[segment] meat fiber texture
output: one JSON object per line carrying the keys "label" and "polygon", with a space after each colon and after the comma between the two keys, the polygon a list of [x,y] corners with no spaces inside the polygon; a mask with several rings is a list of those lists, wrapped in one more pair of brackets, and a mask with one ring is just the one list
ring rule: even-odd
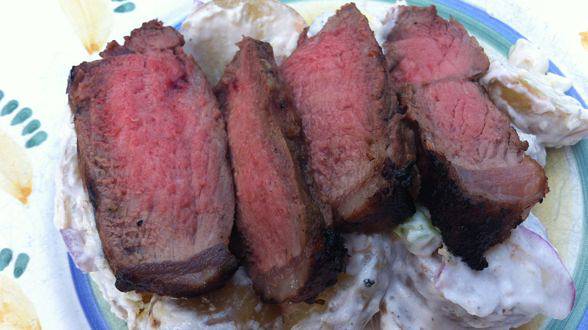
{"label": "meat fiber texture", "polygon": [[489,60],[475,38],[469,35],[463,26],[458,22],[452,19],[448,21],[438,16],[434,6],[426,7],[403,6],[398,8],[396,23],[387,38],[384,46],[388,63],[390,68],[390,76],[393,85],[412,84],[424,84],[446,79],[478,78],[488,70]]}
{"label": "meat fiber texture", "polygon": [[368,224],[387,222],[382,220],[401,220],[414,212],[414,207],[405,192],[397,187],[392,179],[395,169],[390,169],[386,151],[389,143],[385,134],[391,112],[391,104],[384,58],[366,19],[353,4],[346,4],[331,17],[319,33],[309,39],[304,32],[296,50],[282,65],[281,69],[286,83],[291,88],[294,102],[302,121],[303,130],[309,141],[310,166],[321,197],[334,211],[335,224],[341,227],[361,228]]}
{"label": "meat fiber texture", "polygon": [[327,286],[335,283],[337,274],[344,269],[345,251],[340,236],[328,231],[319,205],[304,178],[307,171],[305,145],[299,119],[293,110],[290,98],[279,77],[271,46],[267,43],[244,37],[239,44],[239,51],[225,70],[224,74],[216,89],[226,118],[230,151],[235,181],[238,206],[237,228],[246,250],[245,257],[248,271],[254,287],[264,300],[272,302],[292,301],[296,302],[312,300]]}
{"label": "meat fiber texture", "polygon": [[[546,177],[543,168],[524,153],[528,145],[520,140],[507,116],[498,110],[475,80],[488,69],[488,59],[475,39],[469,36],[463,27],[455,21],[446,21],[436,15],[436,8],[400,7],[395,27],[387,38],[386,48],[392,87],[401,95],[401,114],[396,120],[405,130],[400,139],[407,145],[414,145],[415,153],[412,157],[416,159],[420,183],[419,200],[430,209],[434,225],[441,230],[444,242],[452,253],[460,257],[473,269],[483,269],[488,265],[483,255],[490,247],[507,239],[512,229],[524,220],[532,206],[541,201],[548,190]],[[405,127],[412,127],[412,132]]]}
{"label": "meat fiber texture", "polygon": [[204,76],[193,59],[183,53],[183,37],[170,27],[163,27],[159,21],[150,21],[133,31],[122,46],[113,40],[101,54],[102,60],[83,63],[72,69],[68,87],[69,101],[77,134],[80,171],[95,211],[96,222],[106,257],[116,276],[116,287],[122,291],[134,290],[178,297],[193,296],[218,287],[233,274],[237,267],[237,261],[228,249],[234,214],[234,195],[232,178],[227,158],[227,144],[223,119],[212,91]]}

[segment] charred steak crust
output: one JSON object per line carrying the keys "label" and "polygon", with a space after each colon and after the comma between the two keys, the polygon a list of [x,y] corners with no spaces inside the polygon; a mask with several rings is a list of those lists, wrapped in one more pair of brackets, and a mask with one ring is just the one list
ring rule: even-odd
{"label": "charred steak crust", "polygon": [[[285,301],[297,302],[312,301],[323,289],[335,283],[337,274],[344,270],[346,253],[341,236],[325,228],[325,220],[315,191],[314,182],[304,180],[310,176],[307,160],[306,142],[300,126],[300,120],[293,108],[289,94],[278,73],[271,46],[267,43],[244,37],[238,45],[239,50],[225,71],[215,90],[227,122],[230,151],[237,192],[237,230],[242,242],[236,242],[231,246],[240,250],[234,253],[243,257],[255,290],[265,301],[277,303]],[[275,241],[274,235],[279,237],[281,241]]]}
{"label": "charred steak crust", "polygon": [[[440,229],[445,244],[453,254],[461,257],[472,269],[480,270],[488,266],[484,254],[489,248],[507,239],[512,229],[519,225],[527,216],[532,206],[541,201],[548,190],[547,179],[540,165],[524,153],[527,144],[519,140],[515,131],[510,127],[508,118],[493,105],[484,93],[483,88],[472,82],[464,81],[446,81],[423,87],[405,87],[401,101],[408,110],[404,119],[416,133],[417,166],[421,182],[418,199],[430,210],[433,224]],[[466,170],[458,165],[459,158],[448,159],[444,154],[449,152],[439,145],[439,140],[431,137],[431,127],[423,117],[424,110],[418,108],[423,107],[428,96],[426,91],[444,84],[454,87],[464,83],[469,91],[477,91],[485,103],[478,106],[488,108],[502,125],[496,130],[506,130],[506,140],[492,141],[477,140],[469,143],[506,144],[504,155],[506,164],[509,153],[518,159],[512,167],[484,168],[484,163],[479,164],[480,168]],[[470,176],[475,176],[477,171],[495,171],[496,175],[509,171],[520,171],[521,167],[525,171],[519,177],[501,181],[499,177],[482,174],[492,185],[508,187],[512,185],[524,186],[530,182],[532,188],[524,189],[525,194],[506,198],[490,191],[475,191],[465,180]],[[464,96],[458,88],[449,88],[456,92],[456,99]],[[483,119],[489,121],[483,125],[490,126],[492,124],[488,118],[492,115],[488,115]],[[530,180],[523,176],[533,174]]]}
{"label": "charred steak crust", "polygon": [[129,291],[134,290],[150,292],[165,292],[169,296],[190,298],[199,295],[202,291],[187,290],[195,281],[203,283],[207,291],[213,290],[220,287],[231,278],[238,265],[237,261],[228,250],[225,244],[218,244],[201,252],[189,260],[180,262],[168,262],[145,264],[138,265],[121,271],[115,275],[117,288],[122,291]]}
{"label": "charred steak crust", "polygon": [[405,205],[406,199],[395,195],[401,190],[396,183],[385,178],[387,159],[386,151],[388,144],[385,134],[392,109],[384,56],[371,31],[367,20],[352,3],[340,8],[318,34],[308,38],[303,30],[297,48],[281,67],[284,79],[292,91],[293,99],[297,110],[301,117],[304,132],[309,140],[309,163],[322,200],[332,207],[336,227],[346,230],[364,229],[383,223],[390,223],[390,218],[399,221],[412,214],[412,204]]}
{"label": "charred steak crust", "polygon": [[340,273],[344,272],[348,256],[347,250],[344,246],[344,239],[339,233],[329,228],[320,231],[319,240],[323,246],[316,250],[320,252],[314,255],[310,266],[311,274],[308,276],[314,280],[307,282],[305,286],[300,291],[300,293],[295,302],[299,302],[304,301],[308,303],[314,303],[316,296],[326,288],[336,283],[337,277]]}
{"label": "charred steak crust", "polygon": [[416,151],[416,137],[412,126],[405,119],[407,108],[399,104],[399,96],[392,87],[392,115],[388,122],[389,144],[386,151],[388,157],[384,171],[384,176],[391,184],[391,189],[393,190],[390,194],[389,204],[395,214],[392,218],[397,224],[403,221],[416,212],[416,209],[413,201],[417,199],[420,187],[420,179],[416,162],[417,158]]}
{"label": "charred steak crust", "polygon": [[488,70],[489,60],[475,38],[470,36],[462,25],[453,19],[448,21],[438,16],[434,6],[427,7],[399,6],[395,25],[388,36],[385,46],[391,88],[400,94],[400,107],[391,124],[392,135],[400,138],[393,139],[389,150],[401,150],[409,152],[391,152],[394,165],[416,163],[412,177],[420,187],[418,193],[413,195],[431,211],[432,221],[441,231],[444,243],[452,253],[461,257],[472,269],[482,269],[488,265],[483,255],[490,247],[503,241],[510,235],[510,231],[525,219],[531,207],[542,199],[548,190],[544,170],[524,153],[528,145],[520,141],[508,118],[493,105],[483,90],[474,81]]}
{"label": "charred steak crust", "polygon": [[223,121],[215,98],[202,73],[194,61],[182,51],[183,39],[175,30],[156,21],[150,21],[133,31],[122,46],[114,41],[109,43],[100,60],[81,64],[71,69],[67,90],[78,140],[79,169],[95,212],[96,222],[105,255],[115,275],[117,288],[122,291],[136,290],[178,297],[190,297],[217,288],[236,271],[238,264],[227,248],[234,215],[234,195],[229,167],[226,157],[226,138]]}
{"label": "charred steak crust", "polygon": [[[308,270],[307,280],[303,286],[299,286],[291,298],[283,300],[295,303],[305,302],[310,304],[315,302],[317,296],[326,288],[333,285],[337,282],[337,275],[345,271],[345,267],[348,256],[343,237],[337,232],[329,228],[324,228],[317,231],[318,235],[314,235],[314,240],[308,243],[307,249],[316,251],[309,259],[304,266]],[[267,302],[272,303],[276,303],[280,300],[272,298],[266,294],[272,290],[275,290],[274,283],[279,283],[279,287],[285,283],[293,283],[295,271],[293,267],[304,264],[302,258],[292,260],[291,265],[284,267],[272,269],[267,273],[249,272],[253,282],[262,283],[262,285],[254,286],[255,291]]]}
{"label": "charred steak crust", "polygon": [[422,169],[423,181],[420,198],[431,212],[433,224],[440,229],[444,241],[450,252],[459,257],[474,270],[481,270],[489,266],[483,254],[491,247],[507,239],[510,235],[511,230],[523,221],[526,216],[517,205],[513,205],[497,203],[480,196],[470,194],[460,186],[459,181],[450,164],[443,156],[430,151],[422,150],[422,156],[419,161],[419,168]]}

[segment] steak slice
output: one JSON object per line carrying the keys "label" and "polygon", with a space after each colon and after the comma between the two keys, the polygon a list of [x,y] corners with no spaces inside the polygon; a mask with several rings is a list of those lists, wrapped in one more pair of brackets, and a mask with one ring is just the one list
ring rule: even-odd
{"label": "steak slice", "polygon": [[464,80],[447,80],[421,87],[406,88],[401,101],[408,110],[405,119],[417,129],[418,167],[422,180],[419,198],[431,212],[433,224],[441,230],[444,242],[452,253],[459,256],[471,267],[480,270],[488,265],[482,254],[490,247],[508,238],[510,231],[526,218],[532,206],[541,200],[548,191],[547,180],[543,168],[535,161],[524,153],[528,145],[520,141],[507,116],[498,110],[478,84]]}
{"label": "steak slice", "polygon": [[388,120],[391,114],[390,98],[383,54],[375,39],[366,19],[353,4],[347,4],[336,12],[317,35],[307,38],[304,32],[296,50],[282,65],[281,69],[286,83],[292,90],[294,103],[301,118],[304,132],[309,141],[310,165],[322,199],[333,208],[338,226],[353,227],[369,222],[377,222],[384,219],[403,219],[414,212],[414,206],[398,199],[396,185],[387,176],[387,139],[385,135]]}
{"label": "steak slice", "polygon": [[271,46],[267,43],[245,38],[238,44],[239,51],[227,67],[216,89],[226,120],[238,205],[237,228],[247,250],[245,257],[248,271],[254,287],[264,300],[274,302],[312,300],[327,286],[335,283],[337,274],[344,269],[345,251],[340,237],[325,229],[325,222],[318,203],[314,200],[303,175],[306,163],[304,147],[305,143],[300,124],[278,74]]}
{"label": "steak slice", "polygon": [[182,51],[183,37],[174,30],[156,21],[150,21],[133,31],[122,46],[113,41],[101,55],[103,59],[82,64],[72,69],[67,91],[77,133],[80,170],[95,210],[96,222],[106,257],[116,277],[116,287],[122,291],[136,290],[178,297],[194,296],[219,286],[233,274],[238,263],[227,247],[233,225],[234,209],[233,183],[228,162],[224,123],[215,98],[203,74],[194,61]]}
{"label": "steak slice", "polygon": [[433,223],[441,230],[444,242],[452,253],[459,256],[473,269],[483,269],[487,264],[483,256],[488,248],[505,240],[511,232],[527,215],[531,207],[542,200],[548,189],[544,170],[524,153],[528,145],[520,141],[508,118],[495,107],[478,84],[471,82],[487,71],[490,62],[474,37],[469,36],[461,24],[453,20],[447,21],[438,16],[433,6],[427,8],[404,6],[398,9],[395,25],[388,36],[385,46],[391,88],[394,92],[401,91],[401,111],[392,120],[392,135],[397,137],[391,145],[392,149],[410,151],[406,153],[395,152],[392,160],[396,167],[416,159],[418,174],[412,179],[420,184],[419,201],[430,209]]}
{"label": "steak slice", "polygon": [[422,84],[450,78],[457,79],[463,78],[468,79],[481,76],[488,70],[489,60],[475,38],[470,36],[461,24],[452,19],[448,21],[438,16],[434,6],[427,7],[401,6],[398,11],[395,25],[388,36],[384,46],[387,60],[390,67],[390,75],[394,84],[410,83],[415,84]]}

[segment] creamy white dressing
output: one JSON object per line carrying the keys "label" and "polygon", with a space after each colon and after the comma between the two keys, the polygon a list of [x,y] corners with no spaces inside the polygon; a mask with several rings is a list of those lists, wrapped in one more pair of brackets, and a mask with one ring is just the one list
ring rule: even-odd
{"label": "creamy white dressing", "polygon": [[544,75],[548,71],[549,65],[549,59],[541,53],[541,51],[535,47],[526,39],[519,39],[511,49],[509,49],[508,58],[508,63],[518,68]]}
{"label": "creamy white dressing", "polygon": [[157,328],[163,330],[173,330],[210,329],[218,330],[225,329],[237,329],[236,323],[230,321],[211,325],[207,324],[208,318],[204,316],[198,317],[193,310],[176,304],[172,298],[162,297],[158,297],[150,302],[144,314],[140,318],[136,328],[139,329],[150,329],[155,328],[153,323],[157,324]]}
{"label": "creamy white dressing", "polygon": [[[574,285],[571,276],[559,258],[555,249],[546,239],[545,230],[534,216],[530,215],[527,220],[513,231],[511,237],[501,244],[490,249],[486,254],[489,266],[481,271],[474,271],[459,259],[453,256],[444,248],[440,248],[430,255],[426,256],[414,254],[407,249],[412,243],[404,239],[410,235],[401,235],[401,240],[394,244],[395,258],[390,269],[390,285],[383,301],[383,307],[380,313],[381,328],[422,329],[493,328],[506,329],[519,326],[529,321],[538,314],[560,319],[565,318],[572,309],[575,293]],[[425,211],[408,222],[421,223]],[[428,235],[439,235],[435,230],[427,230]]]}
{"label": "creamy white dressing", "polygon": [[[398,240],[391,234],[347,235],[346,242],[350,257],[346,271],[347,277],[335,286],[335,294],[329,297],[326,310],[308,315],[293,327],[300,329],[313,328],[357,329],[362,327],[377,313],[382,329],[450,329],[470,327],[509,328],[525,323],[539,313],[552,317],[561,318],[568,314],[573,303],[574,290],[573,283],[539,221],[531,215],[506,241],[487,252],[489,267],[481,272],[473,271],[443,248],[438,230],[430,224],[428,211],[420,206],[414,218],[396,230]],[[97,284],[116,315],[127,321],[130,328],[192,329],[197,328],[227,329],[260,327],[254,320],[240,325],[232,321],[209,323],[210,317],[229,312],[212,309],[205,313],[178,303],[177,299],[154,296],[145,304],[138,293],[121,293],[114,285],[114,276],[105,259],[95,225],[93,212],[77,169],[75,134],[70,124],[66,128],[67,141],[57,185],[56,222],[78,267],[88,273]],[[214,84],[237,49],[234,45],[243,34],[270,42],[279,60],[292,52],[304,23],[296,12],[271,0],[258,11],[246,7],[242,0],[199,5],[181,29],[187,40],[186,50],[196,58]],[[504,83],[532,75],[537,81],[546,98],[542,99],[527,91],[526,95],[532,100],[533,111],[514,120],[521,139],[530,143],[527,153],[545,165],[545,145],[570,144],[584,136],[585,118],[571,109],[570,100],[562,100],[561,93],[571,86],[570,81],[560,76],[545,74],[545,58],[537,57],[526,44],[516,45],[509,57],[510,64],[497,69],[493,67],[484,80],[487,87],[493,78]],[[382,44],[395,22],[397,2],[389,11],[376,11],[367,15],[378,42]],[[331,11],[319,16],[309,29],[309,36],[316,35],[335,11]],[[241,268],[230,282],[237,286],[250,286],[250,280]],[[494,101],[513,117],[519,112],[508,108],[490,88]]]}
{"label": "creamy white dressing", "polygon": [[[367,17],[370,26],[378,43],[382,46],[385,41],[387,36],[394,26],[398,12],[398,7],[407,5],[406,0],[399,0],[393,4],[386,10],[381,10],[381,8],[375,8],[369,7],[367,3],[363,2],[357,2],[356,5],[361,12]],[[327,22],[329,18],[336,14],[337,9],[331,9],[325,11],[316,17],[310,26],[307,32],[307,37],[312,37],[319,33]]]}
{"label": "creamy white dressing", "polygon": [[546,164],[546,158],[547,156],[546,149],[538,140],[537,136],[530,134],[525,133],[516,127],[514,127],[521,141],[525,141],[528,143],[528,147],[525,153],[529,156],[535,160],[544,168]]}
{"label": "creamy white dressing", "polygon": [[544,56],[526,40],[520,38],[510,52],[508,62],[498,59],[494,59],[486,76],[481,79],[482,84],[486,87],[491,98],[498,107],[510,116],[515,126],[520,130],[526,133],[535,135],[538,143],[546,147],[559,147],[576,144],[581,139],[588,136],[588,113],[576,99],[563,93],[571,87],[571,81],[564,77],[546,73],[549,64],[548,59]]}
{"label": "creamy white dressing", "polygon": [[[332,288],[328,290],[335,293],[326,297],[319,297],[325,300],[326,308],[318,312],[308,312],[302,320],[290,325],[292,329],[361,329],[380,309],[380,303],[389,284],[388,270],[393,259],[393,242],[388,234],[359,235],[353,234],[346,236],[346,246],[350,256],[346,269],[344,277],[340,277],[338,283]],[[228,317],[235,312],[230,306],[221,311],[212,305],[206,314],[178,303],[177,299],[162,297],[154,297],[137,322],[138,328],[150,328],[154,321],[163,329],[194,329],[199,328],[222,329],[257,329],[260,325],[253,321],[249,321],[245,324],[235,322]],[[228,285],[250,287],[251,283],[243,269],[239,269]],[[280,319],[273,327],[281,329]]]}
{"label": "creamy white dressing", "polygon": [[336,11],[335,9],[331,9],[333,10],[328,10],[324,12],[317,16],[313,22],[309,27],[307,31],[307,37],[312,37],[319,33],[326,24],[328,20],[330,17],[335,15]]}
{"label": "creamy white dressing", "polygon": [[324,312],[311,314],[303,321],[295,325],[293,329],[362,329],[379,310],[381,301],[390,281],[388,270],[394,258],[393,242],[387,234],[375,234],[369,235],[354,234],[346,236],[346,246],[350,256],[345,273],[351,277],[339,282],[335,285],[336,294],[326,302],[328,307]]}
{"label": "creamy white dressing", "polygon": [[408,6],[406,0],[400,0],[395,2],[387,12],[384,16],[379,18],[380,25],[378,29],[374,29],[375,38],[382,47],[391,31],[395,26],[399,10],[398,10],[400,6]]}
{"label": "creamy white dressing", "polygon": [[[163,330],[180,330],[203,329],[259,329],[261,328],[257,322],[251,321],[241,324],[230,319],[230,314],[236,312],[232,307],[220,310],[210,303],[207,313],[199,312],[187,305],[182,304],[180,299],[158,296],[154,296],[151,300],[143,313],[139,316],[135,327],[138,329],[148,329],[155,328]],[[238,270],[230,281],[229,285],[247,287],[251,287],[251,282],[243,268],[239,268]]]}
{"label": "creamy white dressing", "polygon": [[274,0],[262,1],[228,0],[216,0],[196,7],[194,11],[187,17],[180,30],[186,41],[185,48],[186,52],[194,56],[200,67],[206,74],[209,81],[213,85],[218,82],[226,66],[238,50],[236,43],[246,36],[270,43],[278,63],[290,54],[296,47],[298,38],[305,25],[303,18],[295,11],[286,5]]}

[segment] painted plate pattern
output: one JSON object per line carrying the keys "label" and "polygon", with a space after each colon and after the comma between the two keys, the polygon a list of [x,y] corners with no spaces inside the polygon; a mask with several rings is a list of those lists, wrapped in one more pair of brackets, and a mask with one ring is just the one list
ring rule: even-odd
{"label": "painted plate pattern", "polygon": [[[442,0],[436,1],[408,0],[409,5],[426,6],[435,4],[440,15],[446,18],[453,17],[465,26],[467,30],[481,41],[495,50],[503,56],[507,55],[509,49],[517,40],[524,37],[509,26],[478,8],[458,0]],[[545,324],[545,329],[588,329],[588,314],[586,310],[588,303],[588,293],[585,284],[588,278],[588,256],[587,252],[588,244],[585,239],[588,235],[588,219],[584,218],[583,222],[580,249],[575,268],[572,272],[577,289],[576,305],[570,316],[564,320],[550,320]],[[110,312],[97,291],[92,287],[91,280],[76,268],[70,260],[70,268],[74,277],[79,298],[87,318],[94,329],[124,328],[125,324],[120,322]],[[580,176],[584,205],[588,205],[588,141],[582,141],[571,148],[577,165],[580,170]],[[305,8],[321,1],[307,0],[286,0],[282,1],[297,9],[297,5],[305,1]],[[566,94],[576,98],[586,108],[585,102],[573,87]],[[171,18],[166,23],[178,28],[183,22],[182,16],[178,18]],[[550,62],[549,72],[564,75],[554,63]],[[395,3],[391,0],[382,2]]]}

